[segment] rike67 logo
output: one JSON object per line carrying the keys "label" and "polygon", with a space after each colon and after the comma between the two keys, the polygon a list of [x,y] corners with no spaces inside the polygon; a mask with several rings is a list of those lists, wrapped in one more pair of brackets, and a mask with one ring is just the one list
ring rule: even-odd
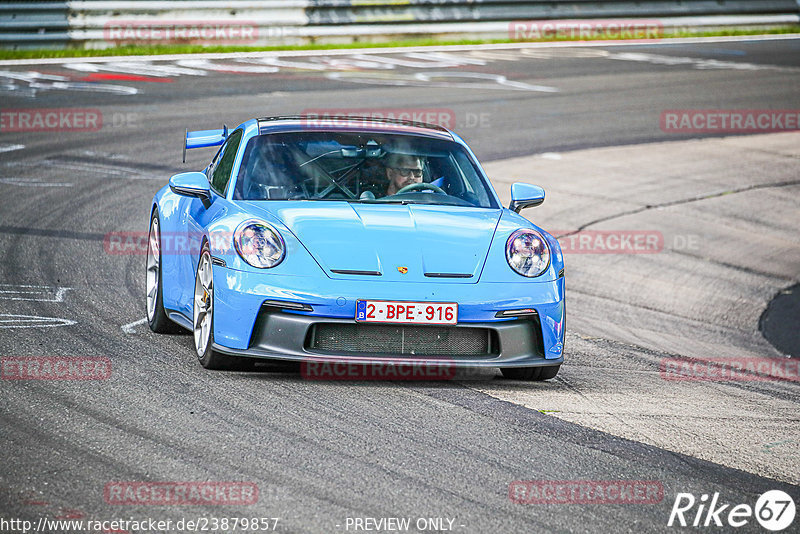
{"label": "rike67 logo", "polygon": [[696,527],[720,527],[727,526],[737,528],[747,525],[753,517],[765,529],[776,532],[784,530],[794,522],[796,511],[795,503],[791,496],[781,490],[771,490],[764,493],[758,498],[754,508],[747,504],[738,504],[733,506],[729,503],[721,504],[718,491],[711,496],[703,493],[698,500],[692,493],[678,493],[670,514],[667,526]]}

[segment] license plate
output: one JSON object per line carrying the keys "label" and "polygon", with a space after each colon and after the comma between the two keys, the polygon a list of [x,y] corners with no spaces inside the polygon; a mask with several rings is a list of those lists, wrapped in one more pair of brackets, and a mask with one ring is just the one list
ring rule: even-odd
{"label": "license plate", "polygon": [[355,321],[362,322],[394,323],[415,324],[457,324],[458,307],[457,303],[446,303],[393,301],[357,300]]}

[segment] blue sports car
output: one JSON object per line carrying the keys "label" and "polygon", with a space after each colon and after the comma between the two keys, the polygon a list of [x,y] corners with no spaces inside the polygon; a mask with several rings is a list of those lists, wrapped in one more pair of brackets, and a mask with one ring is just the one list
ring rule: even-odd
{"label": "blue sports car", "polygon": [[563,257],[557,239],[518,214],[521,209],[543,203],[543,189],[522,183],[512,185],[510,207],[504,208],[472,151],[459,136],[439,126],[385,119],[272,117],[249,120],[236,128],[187,132],[183,149],[220,146],[205,171],[176,174],[155,196],[151,205],[146,284],[147,319],[154,333],[173,331],[176,325],[192,331],[199,362],[208,369],[230,368],[245,358],[378,364],[389,362],[501,368],[504,377],[531,380],[553,379],[562,364],[565,322]]}

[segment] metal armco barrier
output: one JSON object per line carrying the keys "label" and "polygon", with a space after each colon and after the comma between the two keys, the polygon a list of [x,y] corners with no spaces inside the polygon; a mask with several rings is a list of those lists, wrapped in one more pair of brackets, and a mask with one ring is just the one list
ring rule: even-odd
{"label": "metal armco barrier", "polygon": [[[0,3],[0,48],[65,47],[105,48],[119,44],[121,32],[113,31],[126,26],[133,28],[162,24],[167,27],[183,24],[240,26],[241,33],[233,32],[242,44],[299,44],[311,42],[365,42],[395,39],[406,36],[446,38],[507,37],[510,21],[566,19],[663,19],[664,28],[718,26],[760,26],[796,24],[800,21],[800,0],[574,0],[568,1],[534,0],[165,0],[122,1],[86,0],[61,2],[47,1]],[[143,38],[134,32],[135,37],[125,42],[157,41],[158,36],[152,33]],[[178,34],[173,42],[196,42],[190,35]],[[241,40],[242,31],[250,40]]]}
{"label": "metal armco barrier", "polygon": [[748,14],[797,13],[799,8],[796,0],[734,0],[730,1],[702,0],[676,1],[661,0],[617,1],[577,0],[560,2],[556,1],[490,0],[410,0],[401,1],[312,0],[306,10],[310,24],[357,24],[380,23],[492,21],[587,18],[629,18]]}
{"label": "metal armco barrier", "polygon": [[9,48],[62,48],[67,46],[70,40],[67,2],[17,2],[13,3],[0,3],[0,47]]}

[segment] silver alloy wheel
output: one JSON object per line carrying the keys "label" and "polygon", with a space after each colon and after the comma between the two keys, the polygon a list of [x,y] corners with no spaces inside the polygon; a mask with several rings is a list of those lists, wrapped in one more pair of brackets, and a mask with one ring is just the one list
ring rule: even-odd
{"label": "silver alloy wheel", "polygon": [[147,318],[150,323],[154,320],[158,298],[160,263],[160,244],[159,225],[157,217],[153,217],[150,230],[146,262],[147,269],[146,276],[146,288]]}
{"label": "silver alloy wheel", "polygon": [[205,355],[210,336],[213,313],[213,286],[212,267],[210,255],[206,250],[201,256],[198,267],[195,285],[193,315],[194,334],[195,346],[199,357],[201,358]]}

